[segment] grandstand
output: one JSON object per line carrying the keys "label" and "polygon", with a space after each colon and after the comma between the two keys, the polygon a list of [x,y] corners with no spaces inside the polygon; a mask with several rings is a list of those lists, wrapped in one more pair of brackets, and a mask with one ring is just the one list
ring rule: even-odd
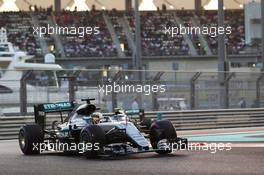
{"label": "grandstand", "polygon": [[[134,57],[136,53],[135,26],[134,10],[126,4],[126,9],[107,8],[104,2],[98,1],[93,2],[86,11],[78,11],[77,6],[76,9],[69,8],[69,4],[73,6],[75,2],[69,1],[67,5],[58,10],[51,7],[44,8],[36,6],[34,1],[19,1],[19,5],[23,3],[29,6],[29,11],[25,9],[15,12],[4,12],[0,13],[0,27],[7,28],[8,40],[14,44],[19,50],[26,51],[30,55],[34,55],[37,60],[43,58],[45,54],[52,52],[60,60],[80,60],[100,58],[104,59],[111,58],[111,60],[124,58],[128,59]],[[209,10],[201,9],[198,14],[196,9],[176,9],[174,5],[179,3],[171,1],[160,1],[155,3],[163,4],[154,11],[141,11],[140,15],[141,23],[141,44],[142,56],[151,59],[156,58],[171,59],[172,57],[176,60],[183,59],[193,59],[198,58],[202,60],[210,58],[215,59],[218,53],[218,38],[207,35],[199,34],[178,34],[172,37],[165,32],[164,28],[171,26],[200,27],[207,26],[217,26],[217,10]],[[225,26],[232,26],[232,33],[225,36],[226,51],[231,60],[236,60],[230,63],[232,67],[256,66],[259,60],[261,51],[260,52],[261,41],[260,37],[253,37],[246,33],[246,25],[257,26],[259,22],[253,25],[247,24],[260,19],[260,17],[254,17],[251,22],[246,21],[245,8],[251,3],[243,5],[246,7],[244,8],[239,7],[235,9],[225,9]],[[71,27],[92,26],[97,26],[101,32],[97,35],[86,35],[81,37],[77,34],[47,34],[40,36],[33,32],[33,27],[46,27],[49,26]],[[246,62],[237,62],[237,57],[247,60]],[[63,61],[63,64],[67,65],[67,61]],[[107,66],[107,61],[102,64]],[[109,65],[113,63],[109,61]],[[144,6],[145,1],[142,2]]]}
{"label": "grandstand", "polygon": [[[66,57],[114,57],[123,55],[130,56],[132,55],[135,44],[132,40],[134,35],[134,19],[130,12],[112,10],[106,11],[99,11],[96,10],[87,12],[75,12],[65,11],[57,14],[45,12],[11,12],[1,13],[0,26],[8,29],[8,39],[22,50],[26,51],[31,55],[41,56],[45,54],[42,50],[44,51],[52,47],[53,51],[59,56],[64,52]],[[188,55],[204,55],[217,54],[217,38],[202,36],[187,36],[179,35],[176,37],[172,37],[164,33],[163,25],[173,25],[177,24],[177,17],[183,22],[185,26],[201,26],[209,23],[217,25],[217,11],[203,11],[201,15],[197,16],[194,10],[182,10],[178,11],[171,10],[169,11],[150,11],[141,13],[142,27],[142,47],[144,56],[165,56]],[[36,25],[45,26],[48,24],[57,24],[60,26],[84,26],[91,25],[100,27],[100,36],[89,36],[82,38],[78,36],[59,36],[58,41],[55,40],[53,35],[46,35],[44,39],[45,44],[40,45],[40,39],[36,36],[32,36],[32,29],[29,25]],[[232,34],[228,36],[227,40],[228,44],[227,46],[228,54],[247,54],[246,48],[255,47],[245,44],[244,15],[244,10],[226,10],[226,14],[225,18],[226,24],[232,26]],[[111,28],[106,25],[108,22],[115,30],[111,33]],[[117,47],[121,47],[121,54],[118,54]],[[190,47],[196,48],[191,52]],[[61,45],[57,43],[62,43],[63,48],[60,48]],[[2,17],[7,15],[7,18]]]}

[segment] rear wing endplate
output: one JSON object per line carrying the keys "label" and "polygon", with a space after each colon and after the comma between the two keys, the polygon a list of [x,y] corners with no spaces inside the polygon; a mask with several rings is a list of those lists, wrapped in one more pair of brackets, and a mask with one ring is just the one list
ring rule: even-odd
{"label": "rear wing endplate", "polygon": [[61,116],[61,120],[63,123],[62,112],[70,112],[74,110],[75,106],[76,105],[72,102],[59,102],[57,103],[47,103],[34,105],[34,111],[35,123],[39,124],[42,128],[43,129],[44,129],[46,122],[46,114],[49,113],[54,113],[59,112]]}

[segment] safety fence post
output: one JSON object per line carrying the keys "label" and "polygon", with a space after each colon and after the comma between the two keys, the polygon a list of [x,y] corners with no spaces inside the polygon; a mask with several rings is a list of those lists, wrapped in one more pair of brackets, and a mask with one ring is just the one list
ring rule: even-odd
{"label": "safety fence post", "polygon": [[196,72],[194,76],[191,78],[190,85],[190,106],[192,110],[196,108],[196,91],[195,86],[196,82],[201,75],[203,73],[199,72]]}
{"label": "safety fence post", "polygon": [[225,76],[224,74],[225,80],[222,82],[220,82],[220,85],[224,87],[225,95],[223,98],[224,98],[224,108],[228,109],[229,107],[229,83],[233,76],[234,78],[235,74],[233,71],[232,73],[228,72],[224,72]]}
{"label": "safety fence post", "polygon": [[[152,109],[155,111],[159,110],[159,105],[157,97],[158,99],[158,93],[154,92],[153,94],[152,92]],[[157,72],[157,73],[152,80],[152,82],[153,84],[158,83],[160,82],[161,78],[164,74],[166,72]]]}
{"label": "safety fence post", "polygon": [[31,75],[32,71],[28,71],[24,72],[24,73],[20,81],[20,114],[22,115],[26,115],[27,113],[27,78]]}
{"label": "safety fence post", "polygon": [[264,77],[264,75],[262,72],[261,74],[258,78],[256,82],[256,107],[260,107],[261,105],[260,104],[261,90],[261,82]]}

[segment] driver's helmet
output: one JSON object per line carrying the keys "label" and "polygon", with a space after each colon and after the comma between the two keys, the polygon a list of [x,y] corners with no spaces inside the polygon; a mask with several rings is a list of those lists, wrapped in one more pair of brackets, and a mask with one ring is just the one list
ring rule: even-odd
{"label": "driver's helmet", "polygon": [[122,114],[125,115],[124,109],[123,111],[121,108],[115,108],[114,111],[116,115]]}
{"label": "driver's helmet", "polygon": [[103,117],[102,113],[98,112],[93,112],[95,113],[91,114],[92,122],[93,124],[97,124],[101,121],[99,120],[103,118]]}

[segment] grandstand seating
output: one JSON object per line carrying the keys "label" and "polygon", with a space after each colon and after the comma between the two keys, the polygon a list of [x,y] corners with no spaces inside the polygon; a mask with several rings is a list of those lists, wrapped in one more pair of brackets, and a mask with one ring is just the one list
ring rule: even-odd
{"label": "grandstand seating", "polygon": [[96,35],[86,35],[82,38],[77,35],[76,36],[70,35],[62,35],[61,39],[65,50],[66,56],[71,57],[112,57],[117,56],[116,46],[114,44],[111,39],[110,33],[107,29],[106,25],[102,16],[102,12],[96,11],[89,12],[64,12],[56,15],[56,23],[60,26],[64,26],[70,27],[74,26],[85,27],[87,26],[98,27],[100,28],[100,34]]}
{"label": "grandstand seating", "polygon": [[21,50],[26,50],[30,55],[34,55],[38,56],[41,54],[41,50],[39,42],[37,41],[33,35],[33,31],[31,22],[31,18],[29,14],[30,13],[22,12],[11,12],[7,13],[0,13],[0,28],[3,27],[7,29],[8,39],[11,42],[17,47]]}
{"label": "grandstand seating", "polygon": [[[225,13],[225,23],[226,27],[228,25],[232,27],[232,33],[231,35],[227,35],[226,41],[227,45],[227,52],[230,54],[237,54],[242,53],[246,45],[245,46],[245,41],[244,20],[244,14],[243,10],[227,10]],[[202,14],[200,17],[201,25],[216,24],[217,24],[217,11],[206,11],[208,12]],[[209,43],[214,54],[218,53],[217,52],[217,38],[207,37]]]}
{"label": "grandstand seating", "polygon": [[[135,32],[133,12],[128,12],[112,10],[112,11],[69,12],[65,11],[57,14],[51,14],[54,23],[64,27],[81,26],[95,26],[100,27],[100,34],[96,35],[86,35],[82,38],[77,35],[59,35],[66,57],[117,57],[117,47],[112,40],[111,35],[107,27],[103,17],[103,13],[109,16],[110,21],[113,25],[114,29],[119,40],[124,45],[123,51],[125,56],[133,56],[133,50],[128,43],[128,39],[124,29],[120,23],[119,18],[126,20],[130,30],[131,36],[134,37]],[[190,55],[190,49],[183,36],[179,35],[172,37],[164,33],[164,26],[176,26],[176,21],[174,14],[182,20],[185,26],[193,26],[192,21],[195,15],[193,10],[179,10],[175,11],[141,12],[142,52],[143,56],[167,56]],[[9,13],[0,13],[0,27],[7,28],[9,41],[22,50],[26,51],[31,55],[41,56],[41,47],[37,37],[33,35],[31,18],[33,13],[36,17],[40,25],[47,26],[47,13],[43,12],[8,12]],[[226,10],[225,15],[225,25],[232,26],[232,34],[226,37],[227,49],[228,54],[241,54],[246,53],[244,22],[244,10]],[[205,11],[198,16],[200,25],[217,24],[217,11]],[[191,40],[199,55],[204,55],[205,51],[201,46],[198,35],[190,35]],[[213,38],[209,36],[205,36],[208,44],[213,54],[217,54],[217,37]],[[45,35],[45,40],[48,45],[55,45],[53,37],[49,35]]]}

